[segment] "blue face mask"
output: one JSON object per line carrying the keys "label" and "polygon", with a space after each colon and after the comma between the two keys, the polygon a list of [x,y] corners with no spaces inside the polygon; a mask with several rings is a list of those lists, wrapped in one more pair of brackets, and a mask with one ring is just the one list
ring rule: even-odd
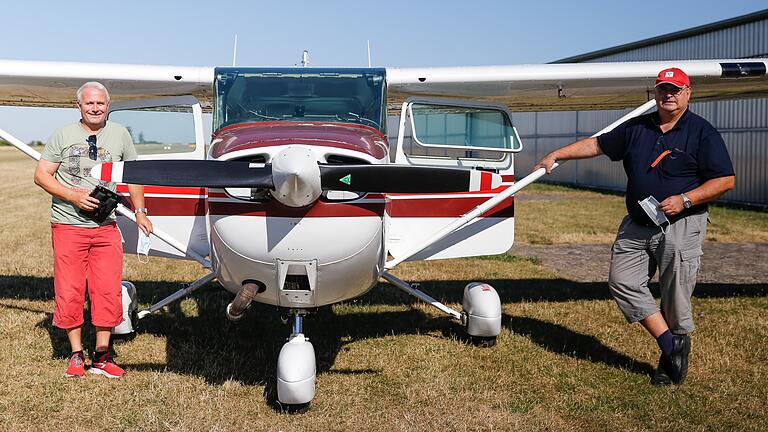
{"label": "blue face mask", "polygon": [[[152,242],[150,236],[146,235],[140,228],[138,231],[137,252],[137,256],[140,262],[145,263],[149,261],[148,255],[151,247]],[[144,258],[141,258],[143,254]]]}

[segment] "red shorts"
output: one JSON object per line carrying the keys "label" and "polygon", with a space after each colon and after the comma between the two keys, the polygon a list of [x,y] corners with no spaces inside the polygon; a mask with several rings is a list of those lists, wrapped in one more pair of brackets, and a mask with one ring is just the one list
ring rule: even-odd
{"label": "red shorts", "polygon": [[61,224],[52,224],[52,240],[54,252],[54,279],[55,301],[53,324],[61,329],[71,329],[82,325],[86,285],[89,293],[92,324],[99,327],[114,327],[123,321],[121,280],[123,251],[120,232],[114,224],[93,228],[87,228]]}

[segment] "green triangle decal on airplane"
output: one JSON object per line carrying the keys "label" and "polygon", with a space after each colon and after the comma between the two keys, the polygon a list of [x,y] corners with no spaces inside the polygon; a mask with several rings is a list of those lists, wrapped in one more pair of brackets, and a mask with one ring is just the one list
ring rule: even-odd
{"label": "green triangle decal on airplane", "polygon": [[348,174],[340,179],[341,182],[347,184],[347,185],[351,185],[351,174]]}

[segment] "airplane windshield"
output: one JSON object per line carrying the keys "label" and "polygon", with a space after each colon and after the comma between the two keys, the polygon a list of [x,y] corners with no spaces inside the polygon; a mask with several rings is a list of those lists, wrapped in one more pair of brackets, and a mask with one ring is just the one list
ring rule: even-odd
{"label": "airplane windshield", "polygon": [[217,68],[215,74],[215,88],[216,96],[214,116],[214,130],[233,124],[247,122],[291,121],[303,122],[312,121],[327,121],[360,124],[374,128],[386,134],[385,69],[334,69],[300,68],[281,69],[271,68]]}

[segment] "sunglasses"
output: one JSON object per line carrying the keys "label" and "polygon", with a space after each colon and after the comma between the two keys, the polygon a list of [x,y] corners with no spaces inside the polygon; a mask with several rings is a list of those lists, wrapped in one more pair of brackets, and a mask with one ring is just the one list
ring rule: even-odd
{"label": "sunglasses", "polygon": [[687,86],[679,87],[669,84],[661,84],[655,88],[657,93],[662,94],[668,94],[676,96],[680,94],[683,90],[687,88]]}
{"label": "sunglasses", "polygon": [[88,153],[89,159],[96,161],[98,152],[96,145],[97,140],[97,136],[95,135],[90,135],[87,139],[87,143],[89,144],[89,148]]}

